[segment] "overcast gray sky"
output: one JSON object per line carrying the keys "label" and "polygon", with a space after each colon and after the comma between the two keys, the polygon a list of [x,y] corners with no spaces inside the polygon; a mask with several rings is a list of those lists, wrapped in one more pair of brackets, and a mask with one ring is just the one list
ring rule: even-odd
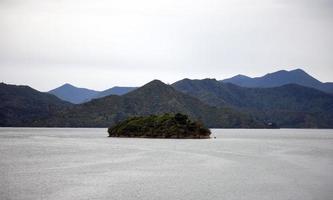
{"label": "overcast gray sky", "polygon": [[281,69],[302,68],[321,81],[333,81],[333,0],[163,0],[10,0],[0,0],[0,80],[7,83],[26,84],[45,92],[66,82],[79,86],[102,90],[115,85],[128,86],[139,86],[153,79],[159,79],[168,83],[184,78],[212,78],[221,79],[240,74],[258,76]]}

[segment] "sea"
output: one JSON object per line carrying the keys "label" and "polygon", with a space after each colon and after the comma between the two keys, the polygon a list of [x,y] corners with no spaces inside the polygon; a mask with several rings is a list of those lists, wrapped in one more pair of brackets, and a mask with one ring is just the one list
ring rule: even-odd
{"label": "sea", "polygon": [[130,138],[109,138],[106,129],[100,128],[0,128],[0,200],[7,200],[105,200],[237,200],[333,200],[333,130],[301,129],[212,129],[211,139],[152,139]]}

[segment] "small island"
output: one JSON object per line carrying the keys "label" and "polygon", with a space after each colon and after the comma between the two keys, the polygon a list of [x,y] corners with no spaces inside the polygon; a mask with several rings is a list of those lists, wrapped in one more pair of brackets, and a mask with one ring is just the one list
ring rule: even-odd
{"label": "small island", "polygon": [[211,133],[209,129],[204,126],[201,122],[197,121],[193,121],[186,115],[179,113],[175,114],[171,114],[155,115],[136,117],[131,117],[109,128],[108,129],[109,137],[127,137],[150,138],[171,138],[194,139],[201,139],[210,138]]}

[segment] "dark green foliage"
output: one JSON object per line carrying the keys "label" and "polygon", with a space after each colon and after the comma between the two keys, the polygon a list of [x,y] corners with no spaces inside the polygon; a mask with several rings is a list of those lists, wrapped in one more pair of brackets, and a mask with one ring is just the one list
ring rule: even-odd
{"label": "dark green foliage", "polygon": [[209,138],[210,134],[211,134],[210,130],[203,126],[203,124],[197,121],[191,121],[188,116],[180,113],[175,114],[166,114],[155,116],[157,115],[152,115],[144,117],[131,117],[115,125],[108,129],[109,137],[133,137],[156,138]]}
{"label": "dark green foliage", "polygon": [[188,120],[188,116],[178,113],[176,115],[175,113],[174,119],[175,119],[177,123],[181,124],[185,124],[189,121],[186,120]]}

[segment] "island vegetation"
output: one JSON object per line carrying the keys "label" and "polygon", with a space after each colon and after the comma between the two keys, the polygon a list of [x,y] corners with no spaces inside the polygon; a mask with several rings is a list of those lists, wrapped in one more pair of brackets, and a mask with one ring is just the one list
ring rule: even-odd
{"label": "island vegetation", "polygon": [[179,113],[175,114],[171,114],[155,115],[135,117],[131,117],[123,121],[116,124],[108,129],[109,137],[130,137],[153,138],[193,138],[197,139],[204,138],[209,138],[211,133],[209,129],[204,126],[201,122],[197,121],[193,121],[186,115]]}

